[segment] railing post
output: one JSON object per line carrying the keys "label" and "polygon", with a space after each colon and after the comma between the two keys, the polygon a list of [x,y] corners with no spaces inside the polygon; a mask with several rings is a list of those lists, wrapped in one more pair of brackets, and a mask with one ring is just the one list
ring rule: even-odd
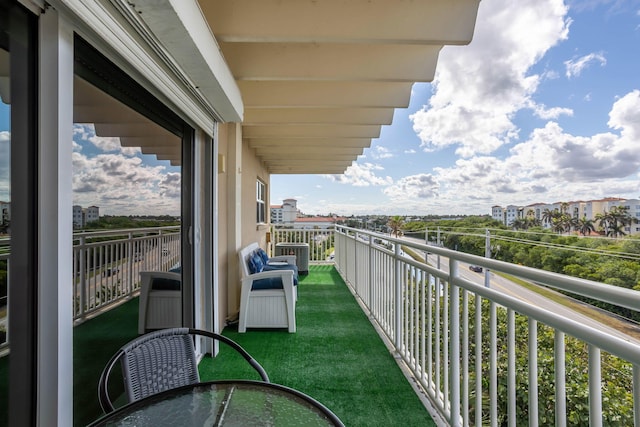
{"label": "railing post", "polygon": [[[558,427],[566,427],[566,377],[565,354],[565,335],[563,332],[556,330],[554,339],[555,379],[555,425]],[[635,414],[638,414],[640,407],[635,404]]]}
{"label": "railing post", "polygon": [[394,280],[395,298],[394,306],[395,314],[394,342],[397,351],[400,351],[402,347],[402,294],[401,282],[402,284],[401,275],[400,248],[400,244],[396,243],[394,244],[395,268]]}
{"label": "railing post", "polygon": [[79,264],[78,266],[79,270],[78,280],[79,290],[79,299],[78,306],[79,304],[78,312],[79,316],[83,317],[85,310],[85,306],[86,292],[88,284],[86,282],[86,249],[85,251],[86,238],[83,236],[79,238],[79,252],[78,250]]}
{"label": "railing post", "polygon": [[[425,245],[429,246],[428,233],[428,228],[425,228]],[[425,252],[425,264],[428,264],[428,252]]]}
{"label": "railing post", "polygon": [[128,295],[132,293],[133,289],[133,273],[134,257],[135,257],[133,249],[133,233],[129,231],[128,235],[127,250],[128,262],[127,260],[128,266],[128,273],[126,289],[126,294]]}
{"label": "railing post", "polygon": [[537,321],[533,319],[529,319],[528,331],[529,335],[528,340],[529,377],[528,379],[529,383],[529,426],[534,427],[538,427],[538,356]]}
{"label": "railing post", "polygon": [[373,299],[373,276],[374,272],[373,263],[373,239],[370,235],[368,248],[369,254],[369,268],[367,288],[368,290],[368,307],[370,312],[372,311]]}
{"label": "railing post", "polygon": [[358,231],[356,231],[354,235],[354,263],[353,284],[357,294],[358,286]]}
{"label": "railing post", "polygon": [[459,264],[456,260],[452,260],[450,267],[450,287],[451,291],[450,298],[450,309],[449,313],[450,321],[450,337],[449,347],[450,373],[449,377],[450,386],[451,426],[461,426],[460,409],[460,333],[459,320],[460,316],[459,297],[459,288],[456,284],[459,273]]}
{"label": "railing post", "polygon": [[640,366],[636,364],[633,364],[633,385],[634,417],[634,423],[635,427],[640,426]]}
{"label": "railing post", "polygon": [[[491,238],[489,229],[486,229],[485,248],[485,257],[489,259],[491,258],[491,248],[490,244]],[[490,286],[490,272],[489,268],[486,268],[485,271],[484,281],[485,287],[489,288]]]}
{"label": "railing post", "polygon": [[602,427],[603,423],[602,410],[602,387],[601,364],[601,350],[594,345],[588,344],[588,354],[589,358],[588,362],[589,368],[589,379],[588,383],[589,391],[589,427]]}

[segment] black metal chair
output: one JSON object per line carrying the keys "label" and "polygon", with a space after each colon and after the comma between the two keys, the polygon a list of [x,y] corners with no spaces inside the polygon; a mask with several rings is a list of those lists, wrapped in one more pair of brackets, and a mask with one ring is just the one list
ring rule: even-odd
{"label": "black metal chair", "polygon": [[224,336],[208,331],[186,328],[171,328],[148,333],[133,340],[121,348],[109,361],[103,370],[98,385],[98,394],[100,405],[105,413],[113,412],[115,408],[109,396],[107,387],[109,377],[116,363],[121,361],[123,379],[128,401],[132,402],[160,392],[178,387],[196,383],[200,381],[194,347],[194,336],[204,336],[224,343],[238,352],[258,373],[263,381],[270,382],[267,374],[260,364],[236,342]]}

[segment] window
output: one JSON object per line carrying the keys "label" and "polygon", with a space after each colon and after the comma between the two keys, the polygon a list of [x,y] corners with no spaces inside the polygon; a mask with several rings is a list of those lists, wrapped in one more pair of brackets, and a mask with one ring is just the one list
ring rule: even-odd
{"label": "window", "polygon": [[257,223],[261,224],[266,223],[266,187],[265,183],[258,179],[257,182],[256,192],[257,196]]}

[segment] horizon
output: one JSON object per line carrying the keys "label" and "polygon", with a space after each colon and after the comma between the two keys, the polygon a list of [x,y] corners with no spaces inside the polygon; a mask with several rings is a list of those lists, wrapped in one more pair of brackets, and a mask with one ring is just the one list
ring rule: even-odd
{"label": "horizon", "polygon": [[[272,175],[269,185],[270,203],[294,197],[300,210],[320,215],[449,215],[452,210],[464,215],[489,215],[492,206],[550,204],[560,200],[589,200],[610,197],[640,199],[640,152],[637,148],[640,132],[640,0],[615,1],[607,0],[525,0],[515,3],[504,0],[483,0],[480,4],[473,40],[468,46],[446,46],[441,50],[433,83],[414,83],[408,108],[396,109],[392,125],[382,126],[380,135],[342,175]],[[142,153],[138,147],[122,147],[118,138],[97,137],[92,124],[74,124],[73,151],[73,204],[84,206],[97,205],[107,215],[142,215],[146,212],[175,216],[180,214],[180,168]],[[10,136],[8,105],[0,103],[0,158],[8,158]],[[0,200],[10,200],[9,171],[7,162],[0,162]]]}

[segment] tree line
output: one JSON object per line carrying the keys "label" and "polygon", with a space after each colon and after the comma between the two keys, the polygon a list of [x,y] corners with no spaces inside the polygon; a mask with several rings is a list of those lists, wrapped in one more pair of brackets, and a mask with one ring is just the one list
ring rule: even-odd
{"label": "tree line", "polygon": [[[492,258],[507,262],[635,290],[640,291],[640,236],[621,236],[617,238],[586,237],[579,233],[563,234],[539,227],[532,227],[526,231],[510,229],[486,216],[455,221],[439,221],[428,223],[429,235],[435,237],[436,228],[440,228],[440,243],[447,248],[481,256],[485,256],[486,235],[484,230],[489,229],[491,237],[491,254]],[[581,296],[571,295],[573,297],[627,318],[640,321],[640,313],[632,310],[589,299]],[[406,223],[403,228],[404,232],[424,238],[427,223]],[[613,218],[609,224],[615,224]]]}
{"label": "tree line", "polygon": [[514,230],[527,230],[534,227],[540,227],[544,224],[549,224],[552,230],[559,234],[576,232],[584,236],[593,234],[595,233],[610,237],[621,237],[626,235],[625,228],[639,221],[634,217],[629,214],[629,208],[625,206],[614,206],[608,211],[596,214],[593,221],[585,216],[581,218],[570,215],[568,212],[569,205],[566,203],[562,203],[559,209],[550,210],[546,209],[543,211],[540,219],[536,218],[533,210],[529,208],[524,217],[515,219],[511,226]]}

